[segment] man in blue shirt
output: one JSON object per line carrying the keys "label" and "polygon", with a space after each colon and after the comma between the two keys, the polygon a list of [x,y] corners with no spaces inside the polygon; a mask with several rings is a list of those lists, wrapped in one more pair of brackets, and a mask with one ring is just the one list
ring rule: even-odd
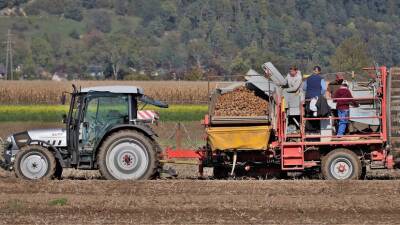
{"label": "man in blue shirt", "polygon": [[[326,90],[326,85],[325,81],[320,75],[321,71],[321,67],[316,65],[313,69],[313,74],[309,76],[305,82],[303,82],[303,91],[305,91],[305,99],[307,99],[310,101],[306,101],[305,108],[306,106],[305,111],[307,117],[315,117],[317,113],[316,103],[319,96],[324,96],[327,89]],[[316,120],[312,121],[306,121],[305,128],[306,126],[306,131],[311,132],[319,132],[320,130],[320,122],[319,120]]]}
{"label": "man in blue shirt", "polygon": [[313,69],[313,74],[309,76],[305,82],[303,84],[303,91],[305,91],[305,99],[311,99],[315,97],[317,97],[321,95],[325,95],[326,90],[326,83],[324,79],[320,76],[321,71],[321,67],[316,65]]}

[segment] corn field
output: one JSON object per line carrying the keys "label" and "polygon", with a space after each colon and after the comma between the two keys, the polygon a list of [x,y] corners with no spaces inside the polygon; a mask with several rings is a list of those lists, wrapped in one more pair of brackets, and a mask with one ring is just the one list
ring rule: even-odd
{"label": "corn field", "polygon": [[172,104],[204,104],[208,102],[208,91],[213,89],[219,83],[209,83],[205,81],[198,81],[194,82],[186,81],[66,81],[62,82],[50,81],[0,81],[0,104],[59,104],[62,92],[72,92],[72,84],[74,84],[78,87],[85,87],[111,85],[129,85],[138,86],[144,88],[145,94],[152,97],[166,102]]}

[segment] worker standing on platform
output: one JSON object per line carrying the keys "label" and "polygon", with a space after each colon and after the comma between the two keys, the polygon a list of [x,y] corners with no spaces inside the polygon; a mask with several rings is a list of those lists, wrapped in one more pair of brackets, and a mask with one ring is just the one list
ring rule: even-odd
{"label": "worker standing on platform", "polygon": [[[285,84],[282,86],[283,90],[283,94],[285,98],[285,107],[288,108],[293,107],[297,107],[299,106],[300,96],[300,89],[302,82],[302,76],[301,71],[296,67],[298,66],[291,66],[287,75],[285,79]],[[299,100],[295,101],[297,97]]]}
{"label": "worker standing on platform", "polygon": [[[320,76],[321,70],[321,66],[315,66],[313,69],[313,74],[309,76],[305,82],[303,82],[303,89],[305,92],[305,98],[306,100],[305,107],[306,117],[316,117],[318,113],[317,103],[320,96],[324,97],[326,90],[326,84],[324,79]],[[320,120],[315,120],[313,121],[307,121],[305,126],[307,131],[312,132],[320,132]]]}
{"label": "worker standing on platform", "polygon": [[[347,82],[343,82],[339,89],[335,92],[333,98],[334,98],[336,103],[336,107],[339,119],[339,124],[337,134],[337,136],[342,136],[345,134],[350,114],[349,105],[351,104],[356,107],[358,107],[358,103],[354,100],[352,95],[349,89],[348,88]],[[344,98],[342,99],[339,98]]]}
{"label": "worker standing on platform", "polygon": [[338,72],[336,75],[335,81],[331,82],[329,82],[328,88],[329,98],[332,98],[335,92],[340,88],[342,83],[343,83],[344,79],[344,73]]}
{"label": "worker standing on platform", "polygon": [[284,90],[288,93],[298,93],[300,89],[300,87],[302,83],[302,75],[300,70],[298,70],[297,66],[291,66],[287,75],[285,79],[286,83],[285,87],[284,85]]}
{"label": "worker standing on platform", "polygon": [[326,90],[326,85],[325,81],[320,75],[321,71],[321,67],[316,65],[313,69],[313,74],[309,76],[303,85],[303,89],[305,92],[305,99],[311,99],[325,94]]}

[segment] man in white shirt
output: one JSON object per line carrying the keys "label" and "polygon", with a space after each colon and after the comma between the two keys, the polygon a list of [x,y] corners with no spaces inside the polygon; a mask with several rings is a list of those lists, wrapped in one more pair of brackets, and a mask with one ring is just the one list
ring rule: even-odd
{"label": "man in white shirt", "polygon": [[301,71],[295,66],[291,66],[289,72],[287,75],[285,79],[286,81],[286,83],[284,87],[284,90],[289,93],[297,93],[300,91],[300,87],[302,83],[302,76]]}
{"label": "man in white shirt", "polygon": [[289,70],[289,72],[285,78],[286,84],[283,85],[283,94],[285,98],[286,103],[285,106],[287,108],[294,108],[292,107],[298,108],[299,106],[300,93],[301,89],[302,81],[302,75],[300,70],[295,66],[291,66]]}

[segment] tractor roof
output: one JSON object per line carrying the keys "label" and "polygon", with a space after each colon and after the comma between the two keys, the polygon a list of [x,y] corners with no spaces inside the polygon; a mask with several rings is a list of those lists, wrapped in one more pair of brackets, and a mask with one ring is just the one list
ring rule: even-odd
{"label": "tractor roof", "polygon": [[122,94],[138,94],[142,95],[144,94],[144,90],[142,88],[134,86],[126,86],[120,85],[118,86],[102,86],[90,87],[81,89],[80,93],[97,92],[106,92]]}

